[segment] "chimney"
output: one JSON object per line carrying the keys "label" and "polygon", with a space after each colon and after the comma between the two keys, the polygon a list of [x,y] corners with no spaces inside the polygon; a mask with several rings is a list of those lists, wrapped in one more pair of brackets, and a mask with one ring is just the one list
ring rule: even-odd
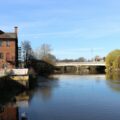
{"label": "chimney", "polygon": [[18,33],[18,27],[16,25],[14,28],[14,31],[17,35]]}

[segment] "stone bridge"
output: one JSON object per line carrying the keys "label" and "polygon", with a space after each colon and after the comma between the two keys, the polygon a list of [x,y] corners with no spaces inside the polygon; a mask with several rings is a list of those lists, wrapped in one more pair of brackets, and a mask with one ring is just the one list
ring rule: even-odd
{"label": "stone bridge", "polygon": [[105,62],[58,62],[54,65],[59,67],[64,66],[105,66]]}
{"label": "stone bridge", "polygon": [[98,68],[104,70],[105,70],[105,62],[99,62],[93,61],[95,62],[57,62],[55,65],[55,67],[62,71],[62,73],[65,73],[65,70],[66,72],[68,68],[73,67],[74,67],[74,68],[77,74],[78,73],[79,73],[82,67],[83,70],[83,68],[87,70],[91,69],[89,68],[94,68],[94,69]]}

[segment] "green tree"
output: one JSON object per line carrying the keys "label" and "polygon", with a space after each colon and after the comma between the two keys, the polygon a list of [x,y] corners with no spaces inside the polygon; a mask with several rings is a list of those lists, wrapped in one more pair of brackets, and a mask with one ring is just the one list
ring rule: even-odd
{"label": "green tree", "polygon": [[117,70],[119,70],[120,68],[120,54],[115,60],[113,63],[113,68]]}
{"label": "green tree", "polygon": [[76,60],[79,62],[86,62],[87,60],[83,57],[81,57]]}
{"label": "green tree", "polygon": [[114,69],[116,67],[114,66],[118,66],[114,64],[118,64],[115,62],[117,62],[116,58],[117,60],[118,56],[120,56],[120,50],[116,49],[118,50],[115,50],[109,53],[106,58],[105,63],[106,61],[106,67],[107,71],[110,71]]}

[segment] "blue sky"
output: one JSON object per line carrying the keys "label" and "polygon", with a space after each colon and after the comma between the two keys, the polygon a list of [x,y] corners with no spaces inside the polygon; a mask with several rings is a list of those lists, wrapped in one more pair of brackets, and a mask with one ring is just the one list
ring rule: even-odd
{"label": "blue sky", "polygon": [[53,49],[52,53],[59,59],[68,58],[75,58],[82,57],[90,58],[96,55],[105,56],[112,50],[120,48],[120,1],[118,0],[19,0],[21,1],[13,0],[5,0],[1,1],[0,14],[0,29],[7,32],[14,30],[14,26],[19,26],[19,44],[24,40],[29,40],[34,50],[35,49],[44,43],[50,44],[52,49]]}

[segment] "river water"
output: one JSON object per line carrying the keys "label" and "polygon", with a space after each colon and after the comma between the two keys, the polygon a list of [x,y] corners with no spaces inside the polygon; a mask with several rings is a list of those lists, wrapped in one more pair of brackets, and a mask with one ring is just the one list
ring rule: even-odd
{"label": "river water", "polygon": [[[89,75],[85,76],[77,75],[54,75],[53,78],[47,80],[40,77],[38,81],[38,84],[36,88],[26,93],[23,93],[18,96],[16,96],[16,100],[14,103],[13,101],[8,103],[4,108],[6,112],[7,115],[9,110],[11,115],[17,115],[18,116],[11,119],[14,120],[21,120],[21,116],[24,114],[27,116],[28,120],[119,120],[120,118],[120,81],[118,80],[106,80],[106,79],[105,75]],[[11,111],[15,111],[17,112],[13,114]],[[2,113],[3,112],[0,112],[0,117]],[[10,120],[8,119],[3,119],[6,120]]]}

